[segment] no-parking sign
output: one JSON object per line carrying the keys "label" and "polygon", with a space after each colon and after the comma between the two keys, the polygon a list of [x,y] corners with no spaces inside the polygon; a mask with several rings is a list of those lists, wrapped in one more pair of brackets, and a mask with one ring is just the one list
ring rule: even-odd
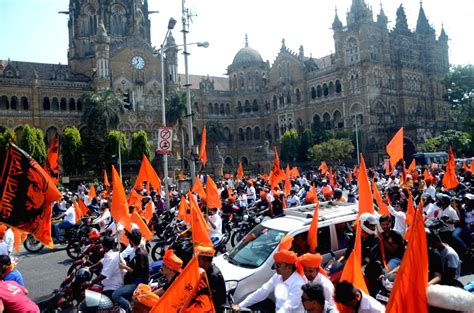
{"label": "no-parking sign", "polygon": [[158,130],[158,138],[157,153],[160,154],[171,154],[172,152],[172,139],[173,137],[172,132],[172,128],[170,127],[160,127]]}

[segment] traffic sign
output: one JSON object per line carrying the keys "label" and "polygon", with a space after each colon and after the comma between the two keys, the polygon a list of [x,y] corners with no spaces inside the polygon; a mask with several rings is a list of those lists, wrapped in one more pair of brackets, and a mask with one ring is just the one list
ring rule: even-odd
{"label": "traffic sign", "polygon": [[171,154],[172,152],[172,140],[173,136],[172,132],[173,132],[171,127],[159,127],[158,132],[158,143],[156,152],[159,154]]}

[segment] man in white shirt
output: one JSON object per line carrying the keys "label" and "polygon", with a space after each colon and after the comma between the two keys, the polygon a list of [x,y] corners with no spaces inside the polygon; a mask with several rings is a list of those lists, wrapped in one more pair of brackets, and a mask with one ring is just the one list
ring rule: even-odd
{"label": "man in white shirt", "polygon": [[332,306],[333,304],[334,285],[327,277],[322,274],[320,269],[322,261],[322,257],[319,253],[313,254],[307,253],[299,257],[299,263],[303,266],[306,282],[319,284],[323,286],[324,289],[325,299],[328,304]]}
{"label": "man in white shirt", "polygon": [[246,192],[248,204],[251,205],[256,201],[256,192],[255,187],[254,187],[252,182],[248,181],[250,182],[247,182],[247,188]]}
{"label": "man in white shirt", "polygon": [[14,234],[13,230],[9,227],[8,227],[5,233],[3,240],[7,246],[9,255],[13,252],[14,242]]}
{"label": "man in white shirt", "polygon": [[458,224],[460,220],[456,210],[450,205],[452,199],[448,195],[444,194],[437,194],[438,205],[441,209],[440,215],[440,219],[444,222],[445,226],[444,226],[439,229],[439,233],[442,239],[445,240],[449,238],[454,230],[456,224]]}
{"label": "man in white shirt", "polygon": [[296,196],[296,191],[295,189],[291,189],[290,194],[287,198],[286,201],[288,209],[289,208],[291,207],[295,207],[300,205],[300,201],[297,195]]}
{"label": "man in white shirt", "polygon": [[209,209],[208,210],[208,214],[206,218],[207,222],[210,227],[210,232],[209,234],[212,241],[214,245],[222,238],[222,219],[218,213],[217,215],[217,208],[211,208]]}
{"label": "man in white shirt", "polygon": [[334,300],[346,308],[350,308],[350,312],[367,313],[385,313],[385,307],[374,298],[366,294],[362,291],[356,288],[350,283],[346,281],[342,281],[337,284],[335,288],[335,295]]}
{"label": "man in white shirt", "polygon": [[53,238],[57,240],[61,239],[60,238],[60,229],[69,229],[73,227],[74,227],[76,221],[75,220],[76,218],[75,209],[73,205],[72,201],[68,200],[66,206],[67,207],[66,212],[57,217],[59,218],[57,219],[63,219],[60,223],[56,224],[54,224],[53,231]]}
{"label": "man in white shirt", "polygon": [[395,219],[395,223],[393,229],[399,233],[400,235],[404,236],[406,231],[406,214],[403,210],[399,203],[397,202],[394,203],[394,206],[390,205],[385,199],[382,200],[386,203],[389,210],[391,214]]}
{"label": "man in white shirt", "polygon": [[302,294],[303,292],[301,288],[304,283],[305,283],[303,278],[296,270],[296,265],[298,261],[296,254],[292,251],[284,250],[280,250],[274,254],[276,273],[260,288],[245,298],[240,304],[236,304],[232,306],[233,310],[238,311],[242,308],[248,308],[253,306],[256,304],[265,300],[273,293],[275,300],[275,313],[303,313],[304,309],[301,300]]}

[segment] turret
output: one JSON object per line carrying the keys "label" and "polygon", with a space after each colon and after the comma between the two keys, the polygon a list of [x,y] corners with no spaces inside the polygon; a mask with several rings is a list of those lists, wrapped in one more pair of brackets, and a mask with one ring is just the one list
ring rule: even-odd
{"label": "turret", "polygon": [[406,15],[404,10],[403,5],[400,5],[396,12],[396,24],[394,30],[395,32],[408,34],[411,33],[408,27],[408,25]]}
{"label": "turret", "polygon": [[343,27],[343,25],[338,16],[337,11],[337,7],[335,10],[335,15],[334,20],[332,24],[332,28],[334,32],[341,30]]}
{"label": "turret", "polygon": [[435,33],[434,29],[431,27],[426,16],[421,2],[420,1],[420,6],[416,27],[416,32],[418,35],[427,36],[431,36],[434,40]]}
{"label": "turret", "polygon": [[382,5],[380,7],[380,11],[377,17],[377,23],[380,27],[385,29],[387,28],[388,20],[388,19],[384,12]]}
{"label": "turret", "polygon": [[373,15],[372,11],[363,0],[352,0],[352,3],[351,8],[347,15],[347,26],[349,27],[353,25],[354,24],[365,23],[369,23],[373,22]]}

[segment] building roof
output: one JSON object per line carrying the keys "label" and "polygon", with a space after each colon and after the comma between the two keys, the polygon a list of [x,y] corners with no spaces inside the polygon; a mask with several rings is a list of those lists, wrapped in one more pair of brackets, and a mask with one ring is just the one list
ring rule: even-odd
{"label": "building roof", "polygon": [[[189,81],[191,85],[190,89],[195,90],[200,89],[200,83],[205,80],[209,80],[214,82],[214,90],[219,91],[229,91],[229,80],[227,77],[211,76],[193,75],[189,75]],[[178,74],[179,76],[179,80],[182,86],[183,84],[184,86],[185,78],[184,74]]]}
{"label": "building roof", "polygon": [[0,67],[5,70],[10,68],[15,72],[13,78],[17,78],[21,79],[30,80],[36,76],[37,79],[42,80],[55,80],[64,81],[85,82],[89,82],[90,78],[84,75],[72,73],[68,65],[27,62],[20,61],[0,60]]}

